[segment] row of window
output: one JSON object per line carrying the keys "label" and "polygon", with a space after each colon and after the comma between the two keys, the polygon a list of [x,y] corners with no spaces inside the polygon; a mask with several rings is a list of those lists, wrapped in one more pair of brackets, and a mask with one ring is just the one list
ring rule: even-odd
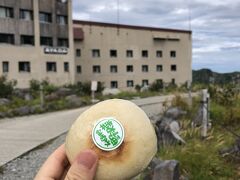
{"label": "row of window", "polygon": [[[101,73],[101,66],[97,65],[93,65],[95,66],[92,66],[92,72],[95,73]],[[118,67],[115,65],[111,65],[110,68],[110,72],[113,73],[117,73],[118,71]],[[134,70],[134,69],[133,65],[127,65],[126,68],[126,72],[133,72]],[[142,72],[149,72],[149,68],[148,65],[142,65]],[[156,71],[158,72],[162,72],[163,70],[163,66],[161,65],[156,65]],[[170,68],[171,71],[177,71],[177,66],[175,65],[171,65]],[[77,73],[81,73],[82,71],[82,69],[80,65],[78,65],[76,71],[77,69]]]}
{"label": "row of window", "polygon": [[[8,7],[0,6],[0,18],[14,18],[14,9],[12,7]],[[33,11],[31,10],[24,9],[20,9],[19,12],[19,18],[23,20],[33,20]],[[39,21],[42,23],[52,23],[52,14],[50,13],[44,12],[40,12],[39,15]],[[61,25],[65,25],[68,24],[68,17],[65,15],[56,15],[56,23]]]}
{"label": "row of window", "polygon": [[[129,87],[134,87],[135,85],[133,80],[127,80],[126,82],[126,86]],[[118,81],[110,81],[110,87],[113,88],[118,88]],[[149,80],[145,79],[142,80],[142,84],[143,88],[145,86],[149,86]],[[164,80],[160,79],[155,80],[157,81],[157,83],[161,84],[164,82],[162,81]],[[175,84],[175,80],[174,77],[171,81],[172,84]]]}
{"label": "row of window", "polygon": [[[19,72],[31,72],[31,66],[30,62],[26,61],[22,61],[18,62],[18,68]],[[56,62],[46,62],[46,71],[49,72],[57,72],[57,66]],[[9,62],[7,61],[3,61],[2,64],[2,69],[3,73],[8,73],[9,71]],[[64,72],[69,72],[69,64],[68,62],[64,62]]]}
{"label": "row of window", "polygon": [[[92,57],[94,58],[101,57],[101,54],[99,49],[92,49]],[[109,52],[109,56],[112,58],[114,58],[118,57],[118,53],[117,50],[113,49],[112,48]],[[126,50],[126,57],[129,58],[133,58],[134,55],[133,50]],[[141,55],[144,58],[148,58],[149,56],[148,50],[142,50]],[[159,58],[163,57],[163,53],[162,50],[157,50],[155,55],[156,55],[157,58]],[[169,54],[171,58],[175,58],[176,56],[176,51],[172,50]],[[81,57],[81,49],[76,49],[76,57]]]}
{"label": "row of window", "polygon": [[[0,33],[0,43],[15,44],[15,39],[14,34],[10,34]],[[34,36],[26,35],[20,35],[20,44],[23,45],[33,45],[35,44],[34,40]],[[40,45],[49,46],[53,46],[53,38],[51,37],[40,37]],[[57,45],[60,47],[67,47],[69,46],[68,39],[66,38],[58,38],[57,41]]]}

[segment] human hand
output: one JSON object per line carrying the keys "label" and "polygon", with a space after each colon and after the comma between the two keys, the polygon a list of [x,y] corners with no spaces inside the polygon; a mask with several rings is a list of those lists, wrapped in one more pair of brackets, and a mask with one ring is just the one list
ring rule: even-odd
{"label": "human hand", "polygon": [[91,150],[87,150],[80,153],[76,158],[72,164],[71,166],[69,163],[66,154],[64,144],[57,149],[52,153],[42,166],[35,178],[35,180],[77,180],[91,180],[94,178],[96,171],[98,160],[97,154],[93,151]]}

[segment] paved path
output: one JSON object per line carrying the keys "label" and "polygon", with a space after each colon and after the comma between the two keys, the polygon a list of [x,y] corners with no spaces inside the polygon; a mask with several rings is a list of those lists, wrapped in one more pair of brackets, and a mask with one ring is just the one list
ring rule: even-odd
{"label": "paved path", "polygon": [[[29,151],[41,144],[42,144],[49,140],[54,138],[67,131],[71,125],[79,115],[90,107],[81,108],[70,110],[61,111],[50,113],[20,117],[0,120],[0,166]],[[161,102],[166,100],[170,100],[175,96],[172,95],[168,96],[159,96],[133,100],[134,103],[140,106],[143,110],[147,111],[149,116],[156,114],[161,112]]]}

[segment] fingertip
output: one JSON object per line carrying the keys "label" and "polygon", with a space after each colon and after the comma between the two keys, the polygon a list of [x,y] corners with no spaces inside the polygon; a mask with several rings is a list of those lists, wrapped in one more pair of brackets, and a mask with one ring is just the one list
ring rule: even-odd
{"label": "fingertip", "polygon": [[92,150],[85,150],[79,154],[78,155],[76,158],[77,163],[80,165],[85,167],[89,169],[93,168],[96,163],[97,163],[98,159],[98,157],[96,153]]}

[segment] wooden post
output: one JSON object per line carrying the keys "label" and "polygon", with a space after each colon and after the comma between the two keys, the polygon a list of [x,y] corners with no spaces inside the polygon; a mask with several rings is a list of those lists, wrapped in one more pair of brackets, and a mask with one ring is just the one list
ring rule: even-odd
{"label": "wooden post", "polygon": [[192,107],[192,101],[191,88],[191,81],[187,81],[188,97],[188,103],[189,107]]}
{"label": "wooden post", "polygon": [[205,90],[202,90],[202,116],[203,114],[202,119],[202,128],[201,135],[203,138],[207,137],[207,133],[208,121],[208,101],[207,103],[208,99],[208,93],[207,89],[203,89]]}

